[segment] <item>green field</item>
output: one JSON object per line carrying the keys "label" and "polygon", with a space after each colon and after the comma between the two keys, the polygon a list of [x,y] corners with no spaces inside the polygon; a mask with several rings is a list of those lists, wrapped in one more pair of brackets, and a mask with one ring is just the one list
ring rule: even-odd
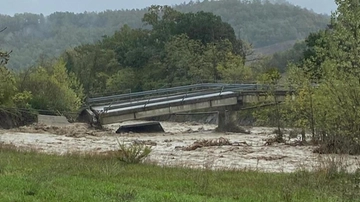
{"label": "green field", "polygon": [[194,201],[284,201],[360,201],[360,190],[356,185],[360,176],[322,171],[314,173],[300,172],[292,174],[270,174],[246,171],[207,171],[179,168],[164,168],[152,165],[130,165],[122,163],[113,157],[87,156],[58,156],[39,154],[32,152],[18,152],[12,149],[0,148],[0,202],[39,201],[97,201],[164,201],[168,202],[175,201],[183,202]]}

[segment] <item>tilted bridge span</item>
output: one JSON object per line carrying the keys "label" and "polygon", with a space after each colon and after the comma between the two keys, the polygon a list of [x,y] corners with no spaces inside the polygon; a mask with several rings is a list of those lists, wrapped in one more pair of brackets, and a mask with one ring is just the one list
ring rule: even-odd
{"label": "tilted bridge span", "polygon": [[[232,113],[239,110],[245,105],[251,103],[264,103],[268,95],[269,87],[265,85],[249,84],[230,84],[206,83],[199,84],[160,89],[141,92],[123,94],[100,97],[87,98],[86,109],[82,112],[92,124],[104,125],[118,123],[131,120],[139,120],[147,118],[192,111],[210,109],[219,111],[219,128],[223,128],[230,121],[234,121],[233,118],[228,119],[225,113]],[[283,101],[289,90],[281,89],[273,91],[278,101]]]}

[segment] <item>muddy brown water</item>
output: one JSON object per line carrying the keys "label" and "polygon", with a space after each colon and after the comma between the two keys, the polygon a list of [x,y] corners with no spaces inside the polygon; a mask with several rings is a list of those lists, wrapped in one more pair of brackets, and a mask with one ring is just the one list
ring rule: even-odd
{"label": "muddy brown water", "polygon": [[[269,146],[265,146],[266,140],[274,136],[272,133],[273,128],[248,128],[252,134],[222,133],[213,132],[217,125],[204,124],[161,122],[166,133],[135,134],[137,133],[115,134],[120,124],[106,126],[108,131],[95,131],[82,124],[71,124],[65,127],[55,126],[31,126],[18,129],[0,131],[0,143],[7,144],[11,144],[17,147],[36,150],[36,151],[61,155],[71,153],[104,153],[119,149],[117,139],[121,142],[128,144],[135,142],[144,141],[152,144],[153,150],[146,161],[154,163],[161,166],[180,166],[194,168],[221,169],[232,169],[230,170],[247,169],[268,172],[293,172],[300,169],[313,170],[325,166],[331,162],[342,166],[352,173],[360,167],[360,156],[336,155],[319,155],[312,152],[315,147],[309,146],[292,146],[284,144],[274,144]],[[190,151],[184,151],[181,147],[188,147],[196,141],[222,138],[228,139],[232,145],[203,147]],[[297,139],[288,139],[289,142],[293,142]],[[131,121],[123,124],[140,122]]]}

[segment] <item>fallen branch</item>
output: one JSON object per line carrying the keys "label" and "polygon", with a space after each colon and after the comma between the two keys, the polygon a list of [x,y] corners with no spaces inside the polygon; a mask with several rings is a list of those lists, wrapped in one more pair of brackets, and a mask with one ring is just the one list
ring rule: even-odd
{"label": "fallen branch", "polygon": [[214,146],[219,146],[232,145],[232,143],[228,139],[221,137],[217,139],[205,140],[200,140],[196,141],[191,145],[187,147],[182,148],[183,151],[192,151],[197,149],[198,148]]}

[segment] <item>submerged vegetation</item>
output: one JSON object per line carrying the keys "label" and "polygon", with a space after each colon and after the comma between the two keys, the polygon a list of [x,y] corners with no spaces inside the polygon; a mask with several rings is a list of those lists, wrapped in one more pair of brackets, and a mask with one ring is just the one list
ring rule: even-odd
{"label": "submerged vegetation", "polygon": [[117,138],[117,141],[119,146],[119,150],[114,153],[116,153],[116,157],[121,161],[126,163],[130,163],[134,164],[142,162],[147,157],[148,157],[152,150],[150,146],[145,145],[141,143],[139,144],[132,143],[131,145],[126,145],[125,143],[121,143]]}

